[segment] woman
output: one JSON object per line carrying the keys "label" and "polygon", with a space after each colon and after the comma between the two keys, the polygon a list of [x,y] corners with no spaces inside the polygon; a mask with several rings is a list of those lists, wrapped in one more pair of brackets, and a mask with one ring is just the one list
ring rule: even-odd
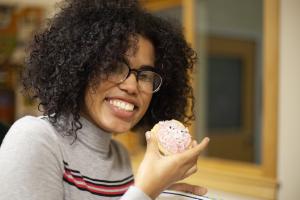
{"label": "woman", "polygon": [[44,116],[38,117],[27,116],[15,122],[5,138],[0,151],[0,177],[1,185],[0,200],[29,199],[83,200],[88,199],[154,199],[165,189],[169,188],[203,194],[203,188],[186,184],[173,184],[196,172],[198,156],[208,143],[208,138],[198,144],[194,141],[192,149],[177,155],[164,157],[160,155],[150,131],[146,133],[147,151],[133,182],[129,156],[122,145],[111,139],[111,133],[121,133],[133,129],[146,130],[160,120],[173,119],[187,121],[194,116],[187,115],[188,101],[193,99],[191,88],[188,83],[188,70],[192,68],[195,60],[195,53],[187,44],[180,30],[169,23],[146,12],[133,0],[71,0],[66,3],[44,31],[37,35],[31,47],[23,77],[24,89],[34,97],[39,99]]}

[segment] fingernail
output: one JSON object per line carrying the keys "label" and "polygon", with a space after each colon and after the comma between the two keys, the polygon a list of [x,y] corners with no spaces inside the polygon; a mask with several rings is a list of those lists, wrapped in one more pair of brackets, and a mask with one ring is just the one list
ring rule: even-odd
{"label": "fingernail", "polygon": [[149,140],[151,136],[151,132],[149,131],[148,130],[145,134],[146,140]]}
{"label": "fingernail", "polygon": [[209,142],[210,140],[207,136],[205,139],[206,142]]}

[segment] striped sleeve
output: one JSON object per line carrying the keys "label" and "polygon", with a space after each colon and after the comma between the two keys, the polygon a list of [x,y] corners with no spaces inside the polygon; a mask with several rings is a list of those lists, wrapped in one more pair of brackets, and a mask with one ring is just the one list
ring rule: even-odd
{"label": "striped sleeve", "polygon": [[64,169],[63,180],[70,185],[71,185],[82,191],[85,191],[93,194],[99,196],[110,197],[114,197],[121,196],[128,190],[131,185],[133,185],[134,180],[133,175],[123,178],[119,180],[102,180],[89,177],[81,174],[81,172],[70,168],[67,162],[64,162]]}

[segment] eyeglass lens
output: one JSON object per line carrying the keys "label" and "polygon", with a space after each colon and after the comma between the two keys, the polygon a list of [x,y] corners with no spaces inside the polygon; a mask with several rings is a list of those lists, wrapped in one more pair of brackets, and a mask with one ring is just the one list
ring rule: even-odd
{"label": "eyeglass lens", "polygon": [[[162,79],[160,75],[152,71],[148,70],[138,70],[138,72],[133,74],[137,75],[136,76],[138,81],[138,85],[140,89],[146,92],[150,92],[152,93],[158,91],[162,83]],[[130,69],[126,64],[120,64],[116,66],[115,65],[113,69],[114,70],[109,73],[108,78],[109,80],[116,83],[120,83],[124,81],[129,77]]]}

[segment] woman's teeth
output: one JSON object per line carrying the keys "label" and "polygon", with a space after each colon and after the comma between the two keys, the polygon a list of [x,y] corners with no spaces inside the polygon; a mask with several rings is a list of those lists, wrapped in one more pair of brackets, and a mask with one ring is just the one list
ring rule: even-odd
{"label": "woman's teeth", "polygon": [[118,108],[119,109],[127,111],[133,111],[134,107],[134,105],[130,103],[119,100],[109,100],[109,103],[114,106]]}

